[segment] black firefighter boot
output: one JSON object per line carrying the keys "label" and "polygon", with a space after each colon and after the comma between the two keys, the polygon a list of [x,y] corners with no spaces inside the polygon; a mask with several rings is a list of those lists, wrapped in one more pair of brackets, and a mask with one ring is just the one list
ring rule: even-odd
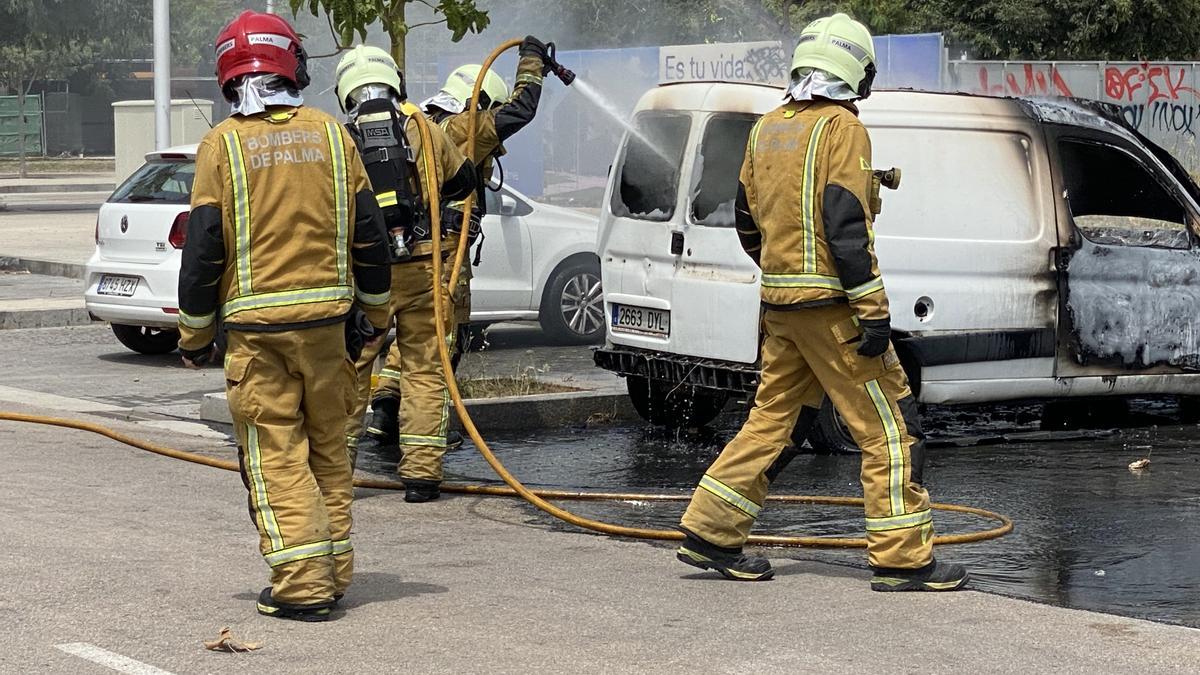
{"label": "black firefighter boot", "polygon": [[399,428],[398,417],[400,405],[400,400],[392,396],[379,396],[371,402],[371,414],[365,433],[380,446],[394,445],[398,442]]}
{"label": "black firefighter boot", "polygon": [[686,536],[685,541],[677,550],[677,560],[702,569],[717,571],[728,579],[742,581],[764,581],[772,578],[775,572],[767,559],[759,556],[747,555],[739,548],[728,548],[715,545],[699,537],[686,529],[680,528]]}
{"label": "black firefighter boot", "polygon": [[272,587],[266,587],[261,591],[257,601],[257,611],[263,615],[278,618],[288,619],[306,622],[319,622],[328,621],[331,617],[331,609],[340,598],[336,596],[334,600],[330,602],[307,605],[296,605],[277,601],[272,598]]}
{"label": "black firefighter boot", "polygon": [[874,575],[871,580],[871,590],[882,592],[921,591],[954,591],[962,589],[968,582],[970,578],[966,568],[960,564],[938,562],[936,558],[923,567],[914,569],[873,568]]}
{"label": "black firefighter boot", "polygon": [[406,489],[404,500],[409,503],[422,503],[435,500],[440,497],[440,481],[401,478],[404,484]]}

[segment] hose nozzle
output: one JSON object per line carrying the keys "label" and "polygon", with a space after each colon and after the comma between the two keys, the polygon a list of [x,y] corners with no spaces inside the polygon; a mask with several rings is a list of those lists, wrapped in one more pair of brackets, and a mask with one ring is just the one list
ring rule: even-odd
{"label": "hose nozzle", "polygon": [[574,82],[577,77],[575,73],[561,64],[556,59],[556,47],[555,43],[551,42],[546,45],[547,49],[547,64],[550,68],[550,72],[556,76],[565,86],[569,86]]}

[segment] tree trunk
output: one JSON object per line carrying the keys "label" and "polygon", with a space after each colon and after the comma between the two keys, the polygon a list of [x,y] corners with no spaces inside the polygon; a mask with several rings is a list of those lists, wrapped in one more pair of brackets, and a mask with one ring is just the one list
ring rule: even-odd
{"label": "tree trunk", "polygon": [[405,45],[407,28],[405,24],[406,20],[406,4],[411,0],[393,0],[393,5],[387,19],[385,27],[391,43],[391,54],[397,65],[398,70],[405,73],[406,67],[406,50]]}

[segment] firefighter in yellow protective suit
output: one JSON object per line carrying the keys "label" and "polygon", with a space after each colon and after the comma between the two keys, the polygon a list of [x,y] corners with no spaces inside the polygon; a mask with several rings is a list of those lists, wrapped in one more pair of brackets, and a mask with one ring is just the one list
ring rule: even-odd
{"label": "firefighter in yellow protective suit", "polygon": [[[438,126],[430,124],[433,148],[424,148],[414,115],[422,114],[408,101],[402,75],[391,56],[380,48],[359,45],[345,55],[336,70],[338,100],[349,119],[347,126],[362,156],[388,230],[392,256],[390,309],[396,331],[395,347],[404,372],[397,386],[403,393],[403,425],[400,436],[403,454],[398,470],[406,488],[405,501],[422,503],[439,497],[443,455],[446,450],[449,419],[449,395],[439,354],[434,311],[432,255],[449,256],[459,239],[447,231],[440,253],[433,250],[428,196],[423,193],[426,184],[436,185],[443,200],[463,199],[475,188],[475,169]],[[366,347],[356,363],[357,387],[354,409],[343,430],[353,458],[370,390],[371,373],[382,344]],[[452,324],[446,332],[453,339]],[[449,305],[443,315],[450,318]]]}
{"label": "firefighter in yellow protective suit", "polygon": [[216,42],[218,81],[233,107],[233,115],[213,128],[198,146],[187,238],[179,274],[180,346],[186,366],[198,368],[214,357],[219,319],[227,335],[225,377],[250,511],[260,535],[260,549],[271,571],[271,585],[259,594],[257,610],[265,615],[309,621],[324,621],[351,582],[353,559],[351,540],[352,473],[342,432],[354,398],[353,350],[380,337],[386,324],[389,285],[384,225],[350,135],[330,115],[305,106],[299,90],[309,83],[300,39],[280,16],[246,11],[225,28]]}
{"label": "firefighter in yellow protective suit", "polygon": [[933,527],[928,494],[921,484],[923,444],[916,403],[891,342],[888,302],[874,252],[871,213],[872,177],[870,140],[852,101],[868,97],[875,70],[873,41],[866,27],[841,13],[813,22],[802,33],[794,54],[788,100],[755,124],[747,146],[735,212],[741,244],[762,269],[763,339],[761,381],[747,422],[703,476],[681,521],[686,538],[676,555],[681,561],[738,580],[764,580],[774,575],[767,559],[743,553],[742,547],[762,507],[770,483],[790,457],[783,454],[794,427],[810,427],[825,394],[838,409],[862,451],[861,481],[864,489],[869,562],[875,572],[870,585],[876,591],[957,590],[969,580],[963,566],[935,561],[932,551]]}
{"label": "firefighter in yellow protective suit", "polygon": [[[526,36],[519,49],[519,59],[514,88],[511,95],[503,79],[491,69],[486,73],[481,90],[480,110],[476,113],[476,135],[473,147],[468,147],[469,131],[468,107],[481,65],[464,65],[452,72],[442,89],[422,105],[426,113],[442,128],[463,154],[475,161],[478,179],[468,240],[473,244],[478,236],[485,203],[485,190],[493,175],[496,159],[505,154],[504,142],[534,120],[540,100],[544,78],[553,64],[546,45],[533,36]],[[372,414],[366,430],[367,435],[382,446],[396,443],[401,395],[399,384],[402,370],[398,350],[393,346],[379,375],[379,383],[371,402]],[[458,330],[454,366],[466,345],[467,327],[471,312],[470,287],[473,265],[479,265],[479,252],[477,248],[473,264],[464,264],[454,296],[455,305],[454,316]],[[442,213],[443,223],[454,232],[461,229],[463,203],[447,203]],[[451,431],[451,445],[461,443],[461,436]]]}

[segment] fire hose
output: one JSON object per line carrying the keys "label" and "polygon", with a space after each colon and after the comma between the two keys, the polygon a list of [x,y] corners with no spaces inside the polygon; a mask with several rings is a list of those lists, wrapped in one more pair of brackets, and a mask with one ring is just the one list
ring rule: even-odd
{"label": "fire hose", "polygon": [[[441,492],[482,496],[519,497],[547,514],[575,526],[608,535],[651,540],[682,540],[681,531],[634,527],[604,522],[577,515],[548,501],[680,502],[689,500],[691,495],[678,493],[623,493],[530,489],[508,471],[492,451],[473,422],[454,377],[447,376],[446,385],[463,427],[482,456],[507,486],[442,483]],[[433,254],[432,265],[435,318],[439,355],[445,374],[453,373],[448,338],[451,289],[455,289],[466,252],[473,193],[464,203],[462,228],[447,286],[443,286],[442,234],[441,230],[439,180],[429,123],[419,111],[412,116],[420,129],[423,167],[422,178],[432,220]],[[129,436],[99,424],[69,419],[0,411],[0,420],[56,426],[92,432],[132,447],[167,457],[234,472],[240,471],[238,463],[164,446]],[[934,535],[933,544],[940,545],[973,543],[998,538],[1012,531],[1013,523],[1007,516],[981,508],[952,504],[932,503],[934,510],[967,514],[998,522],[997,527],[968,533]],[[754,545],[826,548],[866,548],[867,540],[862,537],[804,537],[761,534],[750,536],[747,543]],[[476,79],[468,114],[468,151],[473,155],[479,97],[484,76],[501,53],[522,44],[520,40],[511,40],[502,44],[489,55]],[[774,503],[864,507],[864,498],[832,496],[774,495],[766,499]],[[394,480],[354,479],[354,486],[367,489],[404,490],[404,483]],[[568,85],[575,75],[554,61],[550,70]]]}

